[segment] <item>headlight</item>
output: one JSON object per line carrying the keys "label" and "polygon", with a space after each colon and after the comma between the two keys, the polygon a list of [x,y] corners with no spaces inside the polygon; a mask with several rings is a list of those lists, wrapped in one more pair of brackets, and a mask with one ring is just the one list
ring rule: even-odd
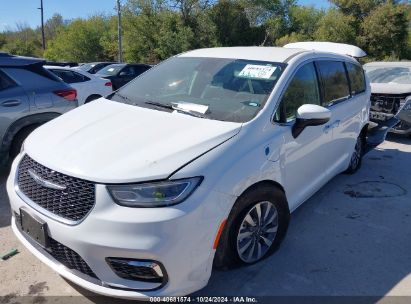
{"label": "headlight", "polygon": [[170,181],[166,181],[127,185],[108,185],[107,187],[113,199],[120,205],[130,207],[161,207],[174,205],[182,202],[189,197],[200,184],[203,178],[201,176],[192,178]]}

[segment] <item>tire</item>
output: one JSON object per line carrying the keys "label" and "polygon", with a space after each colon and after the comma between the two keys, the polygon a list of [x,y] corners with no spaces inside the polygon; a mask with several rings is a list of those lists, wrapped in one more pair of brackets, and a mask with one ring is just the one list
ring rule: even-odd
{"label": "tire", "polygon": [[[284,192],[277,187],[269,183],[265,183],[249,189],[238,198],[231,211],[219,241],[214,260],[214,267],[222,269],[234,268],[243,265],[253,264],[273,254],[279,247],[286,233],[288,227],[290,214],[286,198]],[[260,209],[261,218],[260,224],[253,227],[250,223],[250,217],[256,219],[258,209]],[[247,246],[251,239],[251,244]],[[251,237],[247,235],[251,233]],[[250,259],[247,258],[251,255]]]}
{"label": "tire", "polygon": [[86,104],[103,96],[97,95],[92,95],[90,96],[85,100],[84,104]]}
{"label": "tire", "polygon": [[366,138],[362,131],[362,133],[358,136],[354,150],[354,151],[351,157],[349,166],[348,167],[344,173],[347,174],[353,174],[357,172],[360,168],[362,163],[362,159],[364,154]]}
{"label": "tire", "polygon": [[24,141],[36,128],[40,126],[40,124],[34,124],[36,125],[32,125],[25,127],[17,133],[13,139],[9,153],[10,159],[12,162],[16,156],[20,153],[21,148]]}

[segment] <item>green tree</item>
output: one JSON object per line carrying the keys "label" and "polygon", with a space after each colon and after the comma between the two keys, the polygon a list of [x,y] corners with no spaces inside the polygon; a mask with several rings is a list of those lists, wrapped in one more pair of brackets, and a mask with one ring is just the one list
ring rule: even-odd
{"label": "green tree", "polygon": [[374,58],[382,59],[387,56],[400,59],[405,57],[407,52],[408,27],[409,21],[407,13],[407,6],[403,5],[395,5],[391,3],[387,3],[377,7],[366,17],[361,25],[361,31],[362,33],[358,40],[359,44],[369,52]]}
{"label": "green tree", "polygon": [[319,21],[324,17],[325,13],[323,10],[319,10],[312,6],[294,6],[290,8],[289,18],[290,20],[290,32],[297,34],[303,39],[307,40],[311,40],[314,38],[314,34],[317,30]]}
{"label": "green tree", "polygon": [[354,24],[355,22],[355,18],[349,15],[345,15],[336,9],[329,9],[326,13],[318,22],[318,27],[314,34],[315,40],[324,41],[328,41],[340,43],[356,44],[356,33]]}
{"label": "green tree", "polygon": [[93,16],[86,20],[82,19],[73,20],[67,27],[58,29],[58,34],[54,40],[50,41],[44,55],[47,58],[51,60],[59,60],[85,62],[86,61],[97,61],[111,59],[101,43],[102,41],[109,31],[109,24],[107,21],[107,17],[101,16]]}
{"label": "green tree", "polygon": [[357,20],[361,20],[365,17],[374,9],[378,6],[387,1],[388,0],[330,0],[330,2],[337,6],[344,15],[349,15],[353,16]]}
{"label": "green tree", "polygon": [[213,6],[210,12],[211,20],[215,25],[216,31],[216,35],[219,45],[224,46],[253,45],[261,43],[263,37],[258,37],[257,33],[252,30],[244,8],[240,3],[228,0],[222,0]]}

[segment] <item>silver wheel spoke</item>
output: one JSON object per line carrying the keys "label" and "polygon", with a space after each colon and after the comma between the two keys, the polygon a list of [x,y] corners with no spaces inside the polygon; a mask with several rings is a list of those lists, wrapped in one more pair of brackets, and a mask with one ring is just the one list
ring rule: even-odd
{"label": "silver wheel spoke", "polygon": [[239,250],[242,255],[250,246],[253,242],[253,239],[249,238],[251,239],[244,245],[243,246],[243,247],[239,249],[241,250]]}
{"label": "silver wheel spoke", "polygon": [[275,226],[271,228],[265,230],[265,233],[276,233],[278,228],[279,227]]}
{"label": "silver wheel spoke", "polygon": [[256,222],[254,220],[251,216],[250,213],[248,213],[245,218],[245,221],[250,225],[254,227],[255,225],[256,227]]}
{"label": "silver wheel spoke", "polygon": [[274,222],[274,221],[277,217],[278,214],[276,210],[274,210],[274,212],[270,218],[266,221],[264,227],[265,227]]}
{"label": "silver wheel spoke", "polygon": [[257,204],[255,207],[257,215],[257,224],[260,225],[262,224],[261,217],[261,204]]}
{"label": "silver wheel spoke", "polygon": [[267,216],[268,217],[271,210],[272,209],[271,204],[268,204],[266,210],[264,217],[264,221],[266,224],[267,220]]}
{"label": "silver wheel spoke", "polygon": [[272,241],[267,238],[263,236],[261,236],[261,238],[268,247],[270,247],[272,243]]}
{"label": "silver wheel spoke", "polygon": [[255,248],[255,242],[253,239],[252,244],[252,246],[248,254],[248,259],[251,260],[253,256]]}
{"label": "silver wheel spoke", "polygon": [[240,241],[241,241],[246,238],[250,237],[250,236],[254,233],[250,231],[246,231],[244,232],[240,232],[238,239]]}

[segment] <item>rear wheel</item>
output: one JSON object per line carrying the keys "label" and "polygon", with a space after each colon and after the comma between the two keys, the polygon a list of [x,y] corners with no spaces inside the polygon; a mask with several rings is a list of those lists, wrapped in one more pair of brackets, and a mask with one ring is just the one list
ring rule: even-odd
{"label": "rear wheel", "polygon": [[357,139],[352,156],[351,157],[349,166],[345,172],[347,174],[353,174],[358,171],[361,166],[362,162],[362,158],[364,154],[365,144],[365,137],[362,133]]}
{"label": "rear wheel", "polygon": [[218,268],[232,268],[240,265],[253,264],[269,256],[276,251],[285,235],[287,230],[289,219],[289,212],[287,202],[284,193],[278,188],[270,184],[262,184],[247,191],[239,197],[232,210],[229,216],[218,245],[214,261],[214,266]]}
{"label": "rear wheel", "polygon": [[36,128],[40,126],[40,124],[34,124],[36,125],[31,125],[24,128],[17,133],[13,139],[11,147],[9,152],[10,158],[12,161],[20,152],[21,148],[24,141]]}

